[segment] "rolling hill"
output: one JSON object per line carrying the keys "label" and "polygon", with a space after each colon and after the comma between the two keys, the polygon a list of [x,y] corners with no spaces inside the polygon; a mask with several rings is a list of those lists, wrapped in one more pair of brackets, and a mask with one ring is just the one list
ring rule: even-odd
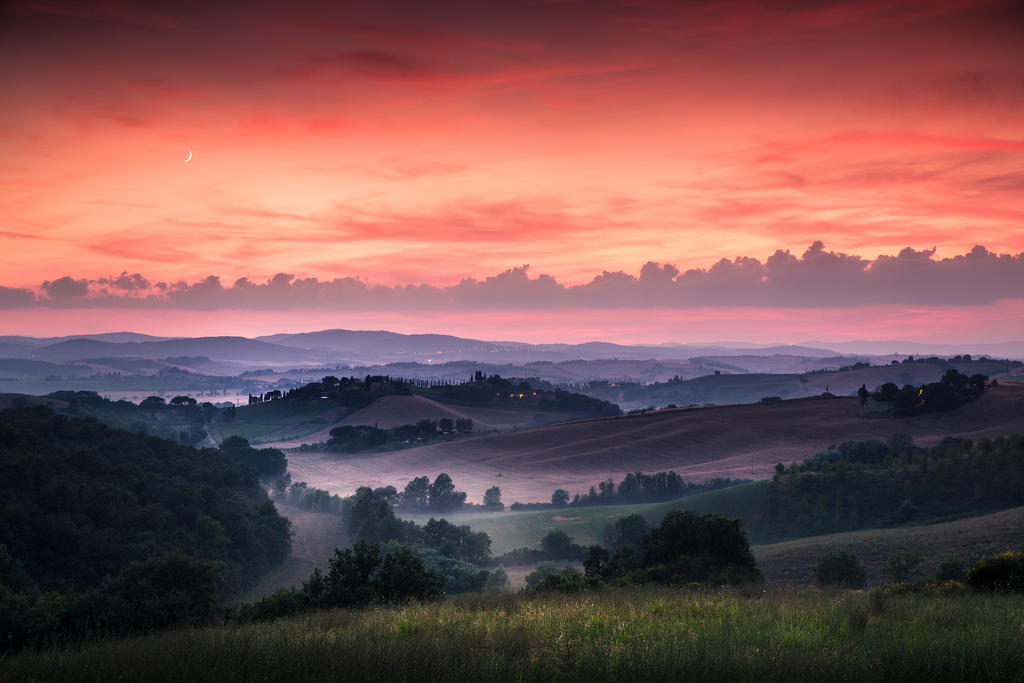
{"label": "rolling hill", "polygon": [[923,560],[920,568],[926,577],[933,574],[942,560],[951,555],[958,555],[965,559],[973,553],[1009,550],[1024,551],[1024,508],[1018,507],[990,514],[937,524],[886,529],[874,529],[818,536],[753,547],[753,552],[766,579],[772,583],[805,586],[814,584],[814,568],[821,557],[837,550],[853,553],[865,567],[869,584],[881,583],[889,579],[884,570],[885,561],[891,555],[909,552],[921,553]]}
{"label": "rolling hill", "polygon": [[358,410],[338,421],[334,421],[338,411],[323,413],[331,422],[313,433],[306,433],[294,438],[278,438],[274,432],[255,439],[254,443],[280,448],[295,448],[303,444],[323,442],[330,439],[330,430],[340,426],[370,425],[385,429],[427,420],[439,421],[442,417],[454,420],[467,418],[473,420],[475,433],[506,431],[569,420],[574,417],[568,413],[530,411],[445,404],[419,395],[392,395],[379,398],[368,406]]}
{"label": "rolling hill", "polygon": [[769,478],[776,463],[802,460],[830,445],[849,440],[885,439],[895,432],[905,432],[925,446],[949,436],[972,438],[1024,432],[1024,383],[1005,382],[978,399],[953,411],[900,418],[863,416],[856,398],[794,400],[772,403],[669,410],[611,418],[588,420],[429,445],[395,452],[347,456],[307,452],[288,454],[293,478],[346,496],[361,485],[393,484],[400,487],[412,477],[448,472],[460,488],[469,492],[471,501],[477,501],[488,486],[500,485],[505,503],[548,500],[553,489],[583,490],[610,476],[619,481],[627,472],[673,470],[692,482],[714,477]]}

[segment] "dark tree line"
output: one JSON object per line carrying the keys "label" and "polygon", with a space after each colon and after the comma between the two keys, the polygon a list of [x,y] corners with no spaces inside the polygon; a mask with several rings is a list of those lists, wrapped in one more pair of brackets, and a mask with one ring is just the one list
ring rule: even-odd
{"label": "dark tree line", "polygon": [[219,445],[220,450],[237,463],[249,468],[261,478],[266,479],[284,475],[287,469],[287,458],[281,450],[273,448],[258,449],[251,447],[247,440],[239,436],[230,436]]}
{"label": "dark tree line", "polygon": [[769,486],[763,532],[765,540],[772,540],[850,530],[891,526],[986,512],[1024,504],[1024,437],[1017,435],[975,441],[949,438],[930,448],[917,447],[905,434],[895,434],[886,442],[875,440],[846,442],[829,448],[798,464],[776,466],[776,474]]}
{"label": "dark tree line", "polygon": [[617,416],[621,413],[617,405],[603,400],[561,389],[550,391],[534,388],[528,381],[508,379],[495,374],[488,376],[477,370],[472,380],[464,383],[421,390],[425,394],[446,402],[478,405],[483,404],[520,406],[543,412],[571,412],[587,417]]}
{"label": "dark tree line", "polygon": [[437,421],[427,419],[386,429],[368,425],[346,426],[336,427],[330,431],[330,440],[325,443],[306,445],[307,449],[325,450],[352,453],[386,447],[392,448],[407,445],[415,445],[454,433],[467,435],[473,431],[473,421],[469,418],[453,420],[449,418],[443,418]]}
{"label": "dark tree line", "polygon": [[445,578],[429,570],[415,551],[407,546],[385,551],[380,544],[361,540],[348,549],[336,549],[325,574],[318,567],[303,583],[301,587],[282,588],[254,603],[240,606],[237,617],[242,620],[271,619],[319,609],[364,607],[369,605],[440,599],[445,583]]}
{"label": "dark tree line", "polygon": [[605,583],[616,585],[633,585],[647,583],[678,585],[697,583],[717,585],[759,582],[763,579],[740,521],[713,514],[699,515],[691,511],[671,510],[656,528],[647,530],[646,521],[625,518],[616,522],[619,528],[611,532],[621,542],[617,545],[593,545],[588,548],[582,575],[571,568],[547,570],[542,577],[526,577],[537,589],[574,591]]}
{"label": "dark tree line", "polygon": [[650,474],[639,472],[629,473],[617,484],[610,478],[593,486],[585,493],[578,492],[572,497],[567,489],[557,489],[553,492],[550,505],[537,503],[528,504],[514,503],[510,506],[512,510],[527,509],[537,509],[570,505],[600,505],[640,503],[665,501],[746,483],[751,480],[745,479],[713,478],[699,484],[685,481],[675,471],[666,471]]}
{"label": "dark tree line", "polygon": [[466,493],[454,491],[454,485],[447,474],[442,473],[431,484],[427,477],[414,478],[406,488],[406,492],[400,493],[392,486],[376,488],[360,487],[352,496],[342,497],[309,486],[304,482],[293,484],[285,491],[277,494],[277,499],[284,503],[313,511],[340,514],[350,539],[381,543],[396,542],[435,550],[444,556],[477,565],[487,562],[490,556],[491,538],[484,532],[475,532],[467,525],[455,525],[444,519],[430,518],[424,526],[396,517],[396,507],[408,503],[405,509],[438,513],[455,509],[464,501]]}
{"label": "dark tree line", "polygon": [[982,374],[966,375],[951,367],[945,373],[939,382],[930,383],[916,387],[907,383],[901,388],[894,383],[889,382],[882,385],[877,391],[872,393],[863,385],[858,392],[862,404],[866,402],[869,395],[877,401],[892,404],[892,411],[898,415],[912,415],[930,412],[951,410],[982,395],[986,389],[988,377]]}
{"label": "dark tree line", "polygon": [[71,419],[39,406],[0,411],[0,614],[21,615],[6,623],[12,641],[39,643],[58,634],[75,634],[96,629],[123,632],[201,619],[212,602],[238,594],[287,557],[290,549],[290,526],[268,498],[254,473],[215,448],[199,450],[154,437],[114,429],[93,420]]}
{"label": "dark tree line", "polygon": [[175,440],[184,445],[197,445],[208,437],[204,426],[213,421],[221,410],[209,402],[199,402],[190,396],[178,395],[168,401],[158,396],[149,396],[138,404],[124,400],[112,401],[90,391],[57,391],[46,396],[67,404],[57,412],[72,417],[92,417],[114,427],[140,433],[149,433]]}

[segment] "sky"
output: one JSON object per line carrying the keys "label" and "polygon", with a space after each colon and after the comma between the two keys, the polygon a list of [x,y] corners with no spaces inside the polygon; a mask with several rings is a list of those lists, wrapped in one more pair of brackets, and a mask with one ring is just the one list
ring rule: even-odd
{"label": "sky", "polygon": [[897,339],[967,342],[1024,340],[1024,8],[1019,2],[854,1],[834,2],[539,1],[535,2],[115,2],[14,1],[0,7],[0,334],[60,334],[131,329],[158,334],[251,334],[339,327],[453,334],[532,341],[799,341],[805,339]]}

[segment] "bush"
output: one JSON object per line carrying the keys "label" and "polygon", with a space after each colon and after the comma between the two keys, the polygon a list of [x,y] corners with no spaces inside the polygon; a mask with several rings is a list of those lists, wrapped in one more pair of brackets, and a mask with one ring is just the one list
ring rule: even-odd
{"label": "bush", "polygon": [[579,545],[572,542],[574,540],[567,533],[561,530],[555,529],[548,532],[541,540],[541,545],[544,552],[548,558],[556,560],[580,560],[586,557],[587,553],[586,549]]}
{"label": "bush", "polygon": [[1024,592],[1024,554],[1009,551],[990,556],[980,560],[970,567],[967,573],[967,583],[976,590]]}
{"label": "bush", "polygon": [[897,522],[904,523],[909,521],[916,517],[918,510],[917,506],[909,499],[904,499],[897,510],[896,516]]}
{"label": "bush", "polygon": [[549,577],[557,574],[566,573],[579,573],[572,567],[549,562],[543,562],[538,565],[535,570],[529,573],[525,578],[526,586],[532,588],[537,587]]}
{"label": "bush", "polygon": [[490,571],[486,580],[484,590],[488,593],[506,593],[511,592],[511,581],[506,571],[503,568],[499,567]]}
{"label": "bush", "polygon": [[644,536],[642,559],[644,580],[670,584],[689,583],[737,584],[758,581],[763,578],[758,568],[740,521],[715,514],[698,515],[692,511],[673,510],[666,514],[659,526]]}
{"label": "bush", "polygon": [[541,591],[555,591],[571,593],[581,591],[596,584],[596,582],[589,580],[573,567],[550,565],[542,565],[525,577],[528,587]]}
{"label": "bush", "polygon": [[820,559],[815,570],[815,575],[819,585],[854,589],[863,588],[866,583],[866,573],[864,568],[852,553],[840,551],[825,556]]}
{"label": "bush", "polygon": [[318,609],[359,607],[373,604],[436,600],[442,598],[446,579],[427,568],[417,551],[410,547],[394,543],[384,552],[379,544],[360,541],[346,550],[336,549],[334,555],[329,561],[329,570],[325,575],[318,567],[303,584],[302,588],[282,589],[254,603],[240,605],[236,616],[242,621],[269,619],[293,615],[303,611]]}

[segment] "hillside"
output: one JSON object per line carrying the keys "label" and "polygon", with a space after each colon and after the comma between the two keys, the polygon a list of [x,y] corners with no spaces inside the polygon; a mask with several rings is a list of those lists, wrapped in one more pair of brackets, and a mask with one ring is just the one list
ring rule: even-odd
{"label": "hillside", "polygon": [[346,495],[361,485],[393,484],[400,487],[412,477],[446,471],[476,502],[488,486],[500,485],[505,502],[547,501],[555,487],[581,491],[610,476],[618,480],[628,472],[674,470],[688,480],[701,481],[711,477],[768,478],[776,464],[803,460],[830,445],[850,440],[885,439],[897,431],[911,435],[918,444],[929,445],[949,436],[972,438],[1024,432],[1024,383],[1005,382],[978,399],[953,411],[908,417],[863,417],[856,398],[794,400],[772,403],[669,410],[564,424],[436,444],[383,454],[341,456],[316,453],[295,453],[288,455],[293,479]]}
{"label": "hillside", "polygon": [[476,433],[506,431],[569,420],[573,415],[566,413],[542,412],[456,405],[449,405],[418,395],[392,395],[379,398],[368,406],[360,409],[312,433],[304,434],[299,438],[275,440],[275,434],[268,434],[258,442],[280,448],[294,448],[307,443],[325,442],[330,439],[330,430],[340,426],[352,426],[369,425],[386,429],[427,420],[437,421],[442,418],[457,419],[472,419]]}
{"label": "hillside", "polygon": [[753,552],[764,575],[769,582],[799,586],[813,585],[815,566],[820,557],[837,550],[853,553],[865,567],[869,585],[889,580],[883,569],[886,559],[895,553],[918,552],[924,558],[920,568],[928,576],[933,574],[942,560],[951,555],[958,555],[965,559],[972,554],[981,551],[1024,550],[1024,506],[985,515],[938,524],[887,529],[876,529],[825,535],[754,547]]}
{"label": "hillside", "polygon": [[980,374],[999,379],[1018,377],[1024,369],[1019,361],[950,359],[932,358],[878,365],[856,364],[853,359],[821,359],[821,366],[803,364],[803,375],[785,370],[786,362],[772,363],[770,358],[741,358],[734,364],[729,357],[690,359],[701,371],[699,377],[683,372],[669,380],[645,384],[625,382],[589,382],[582,391],[592,396],[615,402],[625,410],[652,407],[758,402],[763,397],[774,396],[786,399],[811,397],[827,392],[840,396],[853,396],[862,384],[872,391],[888,381],[901,387],[907,384],[916,386],[939,381],[947,369],[955,369],[968,376]]}
{"label": "hillside", "polygon": [[[212,449],[200,451],[169,441],[111,428],[93,420],[70,419],[42,405],[10,408],[0,414],[0,585],[65,591],[87,589],[122,571],[128,564],[166,553],[179,552],[218,563],[224,594],[238,594],[287,557],[289,550],[289,524],[279,516],[253,472],[236,464],[228,454]],[[15,575],[24,575],[20,582],[8,583]]]}

